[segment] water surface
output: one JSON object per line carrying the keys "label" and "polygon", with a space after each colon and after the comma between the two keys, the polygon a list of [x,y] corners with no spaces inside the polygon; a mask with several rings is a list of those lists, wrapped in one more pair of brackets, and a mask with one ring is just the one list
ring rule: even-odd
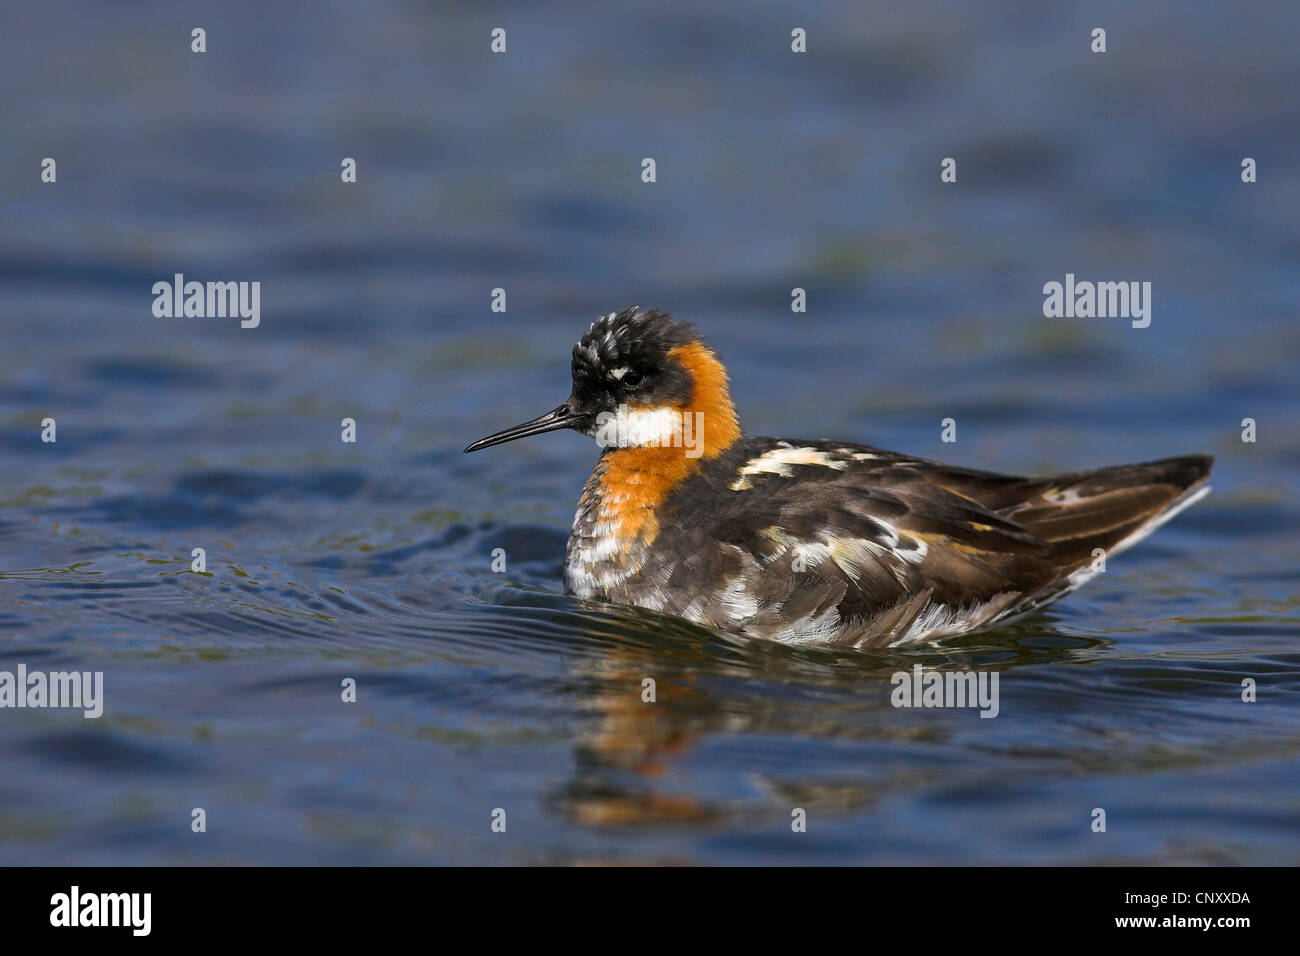
{"label": "water surface", "polygon": [[[923,3],[887,9],[766,2],[710,9],[668,4],[477,5],[264,3],[223,13],[201,5],[10,5],[0,17],[4,135],[0,256],[0,668],[103,670],[106,715],[0,710],[0,863],[34,863],[1274,863],[1300,863],[1300,550],[1296,540],[1300,158],[1295,4],[1168,3],[1090,5]],[[908,651],[834,652],[719,637],[682,623],[564,597],[559,568],[574,504],[597,449],[568,432],[463,457],[467,442],[552,407],[567,393],[568,348],[596,314],[637,303],[696,321],[729,363],[743,423],[755,434],[842,438],[1008,473],[1065,470],[1196,452],[1216,454],[1215,492],[1050,612],[1006,628]],[[1041,287],[1067,274],[1153,283],[1153,324],[1043,318]],[[998,672],[1001,714],[891,708],[891,674],[916,665]],[[153,317],[151,285],[179,272],[196,279],[261,281],[262,323]],[[489,29],[508,27],[508,54],[487,54]],[[1088,53],[1088,30],[1107,26],[1110,53]],[[809,54],[789,52],[791,27],[808,29]],[[208,53],[188,52],[193,25],[207,26]],[[341,157],[358,158],[358,183],[339,183]],[[37,181],[43,156],[58,159],[57,185]],[[958,183],[938,182],[942,157],[958,158]],[[1259,183],[1240,182],[1242,156],[1258,160]],[[808,313],[790,313],[791,288],[807,289]],[[643,157],[657,159],[658,183],[639,181]],[[790,832],[793,807],[808,811],[807,833]],[[192,808],[207,810],[208,832],[190,832]],[[57,419],[57,443],[39,441],[43,418]],[[189,570],[193,548],[206,549],[207,574]],[[356,419],[358,442],[339,441],[344,417]],[[508,290],[507,313],[488,309],[496,287]],[[339,700],[345,677],[358,681],[356,704]],[[1258,702],[1241,702],[1242,679],[1257,681]],[[490,832],[493,809],[507,811],[507,833]],[[1241,442],[1242,419],[1257,421],[1258,441]]]}

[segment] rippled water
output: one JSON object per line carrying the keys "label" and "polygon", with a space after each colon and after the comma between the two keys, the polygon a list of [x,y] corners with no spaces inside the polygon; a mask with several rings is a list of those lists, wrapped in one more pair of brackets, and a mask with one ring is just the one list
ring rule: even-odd
{"label": "rippled water", "polygon": [[[717,8],[672,4],[470,7],[266,3],[235,14],[161,3],[111,15],[103,4],[9,5],[1,16],[4,227],[0,234],[0,668],[103,670],[106,714],[0,710],[0,863],[446,863],[595,862],[756,863],[1300,862],[1300,626],[1296,531],[1300,166],[1295,4],[1105,4],[1082,11],[1024,3]],[[699,324],[729,363],[742,419],[752,433],[853,440],[1009,473],[1062,470],[1201,451],[1218,455],[1213,494],[1051,611],[1018,625],[906,652],[838,653],[717,637],[682,623],[563,597],[559,567],[574,503],[597,450],[568,432],[463,457],[466,442],[551,407],[566,393],[568,347],[595,314],[634,303],[664,307]],[[1001,714],[891,708],[891,674],[917,664],[998,672]],[[1065,276],[1153,282],[1153,324],[1042,318],[1042,285]],[[179,271],[189,278],[262,282],[262,322],[153,318],[151,285]],[[487,54],[489,29],[508,28],[508,54]],[[1107,27],[1110,53],[1088,53],[1088,30]],[[789,53],[791,27],[808,29],[809,54]],[[959,159],[957,184],[937,182],[943,156]],[[341,157],[358,158],[358,183],[339,183]],[[38,183],[43,156],[57,158],[58,184]],[[189,53],[192,26],[208,29],[208,53]],[[1240,183],[1241,157],[1257,158],[1259,183]],[[789,312],[792,287],[808,289],[808,314]],[[640,183],[642,157],[657,158],[658,183]],[[207,549],[208,574],[189,571],[194,547]],[[359,423],[355,445],[338,440],[343,417]],[[495,287],[508,289],[508,312],[488,311]],[[791,808],[808,811],[808,832],[791,833]],[[958,421],[958,442],[940,442],[942,418]],[[192,808],[207,810],[208,832],[190,832]],[[641,703],[643,678],[656,679],[658,703]],[[1244,677],[1258,682],[1258,702],[1240,701]],[[355,705],[339,700],[346,677],[359,683]],[[507,833],[490,832],[493,809],[508,812]],[[57,420],[57,443],[39,440],[45,417]],[[1258,442],[1240,441],[1245,417],[1257,420]],[[1095,807],[1107,810],[1107,833],[1090,831]]]}

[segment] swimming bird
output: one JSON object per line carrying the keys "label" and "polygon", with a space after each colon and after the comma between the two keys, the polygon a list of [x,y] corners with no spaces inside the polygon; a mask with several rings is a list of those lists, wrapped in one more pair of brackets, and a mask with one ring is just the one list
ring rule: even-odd
{"label": "swimming bird", "polygon": [[558,429],[572,429],[596,438],[604,449],[579,501],[564,561],[565,588],[579,597],[648,608],[724,632],[761,636],[791,643],[864,648],[909,645],[1008,621],[1056,601],[1105,567],[1104,563],[1207,494],[1212,457],[1199,455],[1038,477],[1018,477],[962,468],[848,442],[752,437],[742,433],[730,395],[726,369],[692,326],[658,310],[633,308],[601,316],[572,350],[572,393],[553,411],[472,443],[466,452]]}

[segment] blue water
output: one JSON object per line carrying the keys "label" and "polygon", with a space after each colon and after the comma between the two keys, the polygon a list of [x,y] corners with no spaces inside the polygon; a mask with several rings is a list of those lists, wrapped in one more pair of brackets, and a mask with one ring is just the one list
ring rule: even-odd
{"label": "blue water", "polygon": [[[106,713],[0,709],[0,863],[1300,863],[1300,546],[1297,542],[1300,255],[1300,6],[1283,2],[810,4],[657,4],[244,4],[8,4],[0,15],[0,202],[0,668],[103,671]],[[714,636],[682,623],[564,597],[559,568],[573,508],[597,448],[568,432],[463,457],[467,442],[553,407],[567,392],[568,349],[596,314],[638,303],[695,321],[728,362],[743,423],[752,433],[844,439],[1003,472],[1046,472],[1192,453],[1216,454],[1215,492],[1065,601],[1024,623],[911,651],[831,653]],[[890,676],[915,665],[998,672],[1001,713],[892,708]],[[1043,318],[1041,288],[1065,277],[1152,282],[1152,322]],[[195,280],[261,281],[261,322],[153,317],[151,286],[180,272]],[[1108,29],[1108,53],[1089,52],[1092,27]],[[507,54],[487,51],[494,26],[507,28]],[[957,183],[939,183],[939,162],[957,158]],[[808,30],[808,54],[789,51],[794,26]],[[357,158],[358,182],[340,183],[342,157]],[[790,312],[791,288],[807,289],[808,313]],[[207,53],[189,52],[192,27],[207,29]],[[57,183],[38,180],[45,156],[57,159]],[[1240,182],[1245,156],[1258,161],[1258,183]],[[188,570],[196,547],[206,549],[208,574]],[[490,311],[492,289],[507,289],[507,312]],[[640,181],[644,157],[656,158],[657,183]],[[656,679],[658,702],[641,702],[643,678]],[[44,418],[57,420],[57,443],[40,441]],[[357,421],[356,444],[339,440],[345,417]],[[807,833],[791,832],[794,807],[807,811]],[[191,832],[192,809],[206,810],[207,832]]]}

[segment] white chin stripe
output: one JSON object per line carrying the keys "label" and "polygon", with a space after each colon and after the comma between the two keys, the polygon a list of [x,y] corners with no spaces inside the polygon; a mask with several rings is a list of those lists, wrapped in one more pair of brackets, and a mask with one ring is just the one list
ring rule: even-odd
{"label": "white chin stripe", "polygon": [[616,413],[602,412],[597,418],[592,434],[603,447],[625,447],[646,446],[669,447],[689,447],[698,440],[697,434],[699,412],[694,414],[670,407],[643,409],[620,406]]}
{"label": "white chin stripe", "polygon": [[625,440],[630,445],[666,444],[676,436],[680,444],[682,419],[680,411],[667,407],[649,410],[628,410],[625,420]]}

